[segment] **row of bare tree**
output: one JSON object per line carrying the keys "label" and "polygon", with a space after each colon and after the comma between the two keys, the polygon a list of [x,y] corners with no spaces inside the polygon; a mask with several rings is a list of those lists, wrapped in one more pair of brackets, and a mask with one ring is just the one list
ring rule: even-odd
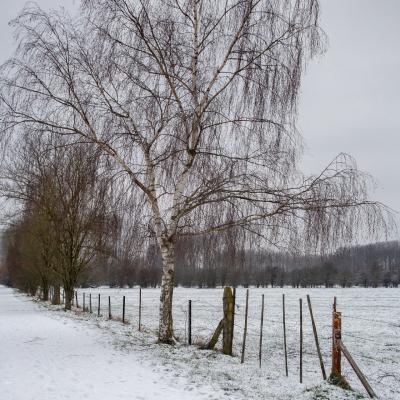
{"label": "row of bare tree", "polygon": [[14,218],[4,238],[6,264],[15,284],[35,292],[38,285],[42,288],[44,297],[47,301],[49,286],[63,287],[65,292],[66,308],[70,310],[73,292],[83,272],[100,252],[105,254],[111,250],[112,241],[118,228],[118,220],[112,209],[112,184],[109,177],[103,174],[99,166],[99,153],[86,145],[68,146],[58,138],[48,138],[44,143],[41,137],[26,135],[20,138],[11,155],[12,159],[3,170],[3,182],[1,189],[6,197],[18,202],[13,209]]}
{"label": "row of bare tree", "polygon": [[[40,143],[38,174],[33,190],[43,191],[22,199],[24,206],[13,237],[29,236],[19,240],[26,243],[39,237],[35,230],[45,229],[49,244],[42,247],[52,261],[51,272],[70,293],[78,275],[99,251],[106,249],[115,229],[118,233],[112,245],[119,259],[133,260],[136,252],[156,246],[161,262],[161,283],[159,340],[168,344],[174,342],[172,309],[177,247],[188,237],[207,237],[211,247],[216,233],[244,231],[245,244],[249,249],[261,242],[268,247],[319,250],[350,242],[358,235],[365,236],[386,230],[388,220],[385,208],[368,198],[370,178],[358,170],[351,157],[341,154],[316,176],[304,176],[297,169],[302,140],[296,128],[297,106],[302,73],[309,60],[324,50],[325,37],[318,24],[319,5],[317,0],[146,0],[83,0],[78,18],[64,12],[47,12],[29,4],[13,22],[19,43],[14,57],[3,66],[0,73],[0,130],[2,142],[7,149]],[[30,191],[27,181],[9,199]],[[203,254],[191,254],[190,259],[209,257],[206,249]]]}
{"label": "row of bare tree", "polygon": [[[176,286],[210,288],[228,286],[282,287],[284,286],[301,287],[396,287],[400,286],[400,242],[389,242],[341,248],[329,255],[294,255],[287,252],[270,252],[260,249],[250,251],[238,245],[232,249],[225,237],[213,238],[219,245],[204,249],[204,242],[197,240],[195,245],[187,243],[176,250],[176,264],[177,268],[175,282]],[[111,269],[105,269],[98,265],[82,284],[92,286],[103,284],[119,287],[128,286],[155,287],[159,286],[159,277],[160,259],[152,257],[151,253],[131,264],[121,264],[116,262]],[[200,257],[195,261],[189,259],[193,252],[197,255],[207,253],[207,258]]]}

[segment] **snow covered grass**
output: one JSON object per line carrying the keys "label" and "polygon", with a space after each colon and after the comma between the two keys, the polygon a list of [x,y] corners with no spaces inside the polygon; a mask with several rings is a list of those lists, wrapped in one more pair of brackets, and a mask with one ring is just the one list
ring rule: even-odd
{"label": "snow covered grass", "polygon": [[[208,385],[222,388],[231,398],[244,399],[292,399],[332,399],[363,398],[364,390],[347,362],[343,360],[343,372],[355,392],[345,392],[323,382],[318,362],[306,300],[306,294],[310,294],[327,373],[330,371],[331,324],[332,299],[335,295],[338,300],[338,311],[342,311],[342,339],[381,399],[390,400],[400,399],[400,289],[250,289],[249,322],[245,364],[241,366],[239,357],[230,358],[216,352],[202,351],[193,346],[186,346],[187,318],[187,300],[192,299],[192,334],[194,343],[205,343],[222,317],[222,289],[192,289],[176,288],[174,296],[174,319],[175,331],[182,344],[174,347],[155,345],[158,320],[159,289],[142,289],[142,323],[145,333],[137,333],[139,289],[79,289],[79,302],[82,307],[82,293],[86,292],[86,306],[88,306],[88,296],[91,292],[93,313],[97,313],[97,294],[101,293],[101,318],[85,313],[74,317],[87,320],[113,332],[118,345],[141,353],[147,361],[157,360],[180,376],[186,376],[194,386]],[[244,318],[245,289],[238,289],[235,322],[234,353],[239,356],[242,342]],[[303,298],[304,340],[304,351],[303,384],[299,384],[299,298]],[[285,378],[283,343],[282,314],[282,293],[286,295],[286,302],[289,368],[289,378]],[[258,365],[258,353],[261,295],[265,294],[263,365],[261,370]],[[113,317],[122,317],[122,297],[126,295],[126,317],[132,325],[123,325],[115,321],[107,321],[108,311],[108,295],[111,299]]]}

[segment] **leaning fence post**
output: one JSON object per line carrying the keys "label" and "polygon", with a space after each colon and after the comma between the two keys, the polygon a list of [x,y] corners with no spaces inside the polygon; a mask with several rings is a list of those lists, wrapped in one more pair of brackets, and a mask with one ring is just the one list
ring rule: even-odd
{"label": "leaning fence post", "polygon": [[108,298],[108,309],[109,319],[112,319],[111,306],[111,299],[109,295]]}
{"label": "leaning fence post", "polygon": [[141,313],[142,309],[141,311],[142,305],[142,290],[143,289],[139,288],[139,317],[138,326],[138,330],[141,331]]}
{"label": "leaning fence post", "polygon": [[100,300],[100,294],[98,294],[98,316],[100,316],[100,303],[101,305]]}
{"label": "leaning fence post", "polygon": [[78,299],[78,294],[76,290],[75,292],[76,306],[78,308],[79,308]]}
{"label": "leaning fence post", "polygon": [[264,314],[264,294],[262,294],[262,300],[261,313],[260,328],[260,332],[259,351],[259,365],[261,368],[262,360],[262,350],[263,332]]}
{"label": "leaning fence post", "polygon": [[340,347],[341,335],[341,313],[335,311],[333,312],[332,331],[332,363],[331,378],[341,377],[341,351]]}
{"label": "leaning fence post", "polygon": [[125,296],[123,296],[123,303],[122,318],[122,323],[125,323]]}
{"label": "leaning fence post", "polygon": [[303,319],[302,304],[302,300],[300,297],[299,301],[300,315],[300,383],[303,383]]}
{"label": "leaning fence post", "polygon": [[284,350],[285,364],[285,368],[286,376],[288,376],[288,369],[287,350],[286,329],[286,325],[285,306],[285,294],[283,294],[282,297],[282,302],[283,320],[283,324],[284,342]]}
{"label": "leaning fence post", "polygon": [[366,378],[354,360],[349,352],[346,347],[340,339],[339,344],[339,345],[343,353],[353,369],[357,376],[358,377],[371,398],[375,398],[377,396],[376,395]]}
{"label": "leaning fence post", "polygon": [[191,345],[192,343],[192,302],[190,299],[188,302],[188,344]]}
{"label": "leaning fence post", "polygon": [[245,321],[243,335],[242,352],[241,357],[241,361],[242,365],[244,363],[245,349],[247,332],[247,328],[248,312],[248,307],[249,293],[249,289],[247,289],[246,292],[246,297],[245,316]]}
{"label": "leaning fence post", "polygon": [[307,299],[312,325],[313,333],[316,346],[320,364],[322,375],[324,380],[326,380],[326,375],[325,368],[320,348],[318,334],[317,335],[317,330],[313,314],[313,312],[310,297],[311,296],[307,295]]}

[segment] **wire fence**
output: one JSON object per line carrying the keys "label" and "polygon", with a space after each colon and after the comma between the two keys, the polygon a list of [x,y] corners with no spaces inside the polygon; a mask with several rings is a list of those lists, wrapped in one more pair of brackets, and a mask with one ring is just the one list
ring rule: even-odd
{"label": "wire fence", "polygon": [[[289,374],[299,374],[300,366],[300,335],[299,298],[303,298],[303,369],[304,381],[315,381],[316,377],[322,377],[310,317],[305,299],[307,293],[310,293],[314,316],[323,359],[328,373],[330,368],[332,341],[332,304],[333,294],[337,296],[343,322],[343,340],[348,348],[378,392],[381,385],[396,385],[400,378],[400,290],[387,289],[388,295],[378,296],[373,292],[367,290],[360,295],[354,295],[354,290],[349,289],[333,292],[328,289],[295,289],[286,291],[285,314],[287,345],[288,369]],[[281,374],[285,374],[282,296],[284,289],[250,289],[245,356],[245,363],[258,363],[260,344],[261,296],[265,295],[265,306],[263,328],[262,363],[270,370]],[[159,289],[102,289],[79,289],[77,293],[78,305],[81,309],[85,300],[85,310],[106,319],[111,315],[112,319],[131,324],[135,328],[154,334],[158,332],[159,302]],[[223,315],[222,297],[223,291],[219,289],[193,289],[175,288],[173,308],[174,334],[180,342],[187,343],[189,337],[188,304],[191,299],[191,344],[202,346],[208,342]],[[237,289],[236,294],[234,325],[233,355],[241,355],[245,320],[245,289]],[[349,367],[345,362],[343,368],[353,388],[360,388],[359,382],[352,375]],[[221,348],[221,340],[217,343],[217,348]],[[125,311],[122,309],[125,297]]]}

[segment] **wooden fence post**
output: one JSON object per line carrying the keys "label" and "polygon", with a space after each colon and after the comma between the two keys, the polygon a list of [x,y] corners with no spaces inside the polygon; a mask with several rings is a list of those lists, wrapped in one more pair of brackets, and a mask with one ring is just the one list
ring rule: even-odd
{"label": "wooden fence post", "polygon": [[219,337],[223,329],[224,325],[224,319],[221,319],[209,342],[208,343],[204,348],[211,350],[214,349],[214,348],[217,343]]}
{"label": "wooden fence post", "polygon": [[340,348],[348,361],[353,369],[357,376],[360,380],[366,390],[368,394],[371,398],[375,398],[377,396],[376,395],[366,378],[354,360],[349,352],[346,347],[340,339],[339,344]]}
{"label": "wooden fence post", "polygon": [[125,321],[125,296],[123,296],[123,303],[122,318],[122,322],[124,325]]}
{"label": "wooden fence post", "polygon": [[138,326],[138,330],[141,331],[141,322],[142,306],[142,290],[140,287],[139,292],[139,317]]}
{"label": "wooden fence post", "polygon": [[83,312],[85,312],[85,293],[83,293]]}
{"label": "wooden fence post", "polygon": [[100,304],[102,303],[100,303],[101,297],[100,299],[100,294],[98,294],[98,316],[100,316],[100,312],[101,308]]}
{"label": "wooden fence post", "polygon": [[303,383],[303,319],[302,304],[302,300],[300,297],[299,301],[300,315],[300,383]]}
{"label": "wooden fence post", "polygon": [[263,333],[264,314],[264,294],[262,294],[261,316],[260,325],[260,332],[259,351],[259,365],[261,369],[262,361],[262,351]]}
{"label": "wooden fence post", "polygon": [[282,295],[283,319],[283,324],[284,342],[284,350],[285,364],[285,368],[286,376],[288,376],[288,367],[287,352],[287,348],[286,329],[286,325],[285,306],[285,294]]}
{"label": "wooden fence post", "polygon": [[192,343],[192,302],[190,299],[188,302],[188,344],[191,345]]}
{"label": "wooden fence post", "polygon": [[79,308],[78,299],[78,293],[79,292],[75,291],[76,306],[78,308]]}
{"label": "wooden fence post", "polygon": [[247,330],[248,311],[249,292],[249,289],[247,289],[246,292],[246,298],[245,317],[245,321],[243,335],[242,352],[241,357],[241,361],[242,365],[244,363],[245,351],[246,342]]}
{"label": "wooden fence post", "polygon": [[310,297],[311,296],[307,295],[307,299],[312,325],[313,333],[316,346],[318,354],[323,379],[326,380],[326,373],[324,364],[320,348],[318,334],[317,335],[317,330],[313,314],[313,312]]}
{"label": "wooden fence post", "polygon": [[223,318],[224,322],[223,331],[223,353],[227,355],[232,355],[231,348],[232,350],[232,342],[233,338],[232,333],[232,321],[234,309],[233,300],[233,295],[231,287],[225,287],[223,294],[223,312],[224,316]]}
{"label": "wooden fence post", "polygon": [[89,312],[92,313],[92,297],[90,292],[89,297]]}
{"label": "wooden fence post", "polygon": [[341,377],[341,351],[340,347],[341,335],[341,313],[335,311],[333,312],[332,331],[332,363],[331,378],[337,378]]}
{"label": "wooden fence post", "polygon": [[109,319],[112,319],[111,306],[111,300],[109,295],[108,298],[108,309]]}

